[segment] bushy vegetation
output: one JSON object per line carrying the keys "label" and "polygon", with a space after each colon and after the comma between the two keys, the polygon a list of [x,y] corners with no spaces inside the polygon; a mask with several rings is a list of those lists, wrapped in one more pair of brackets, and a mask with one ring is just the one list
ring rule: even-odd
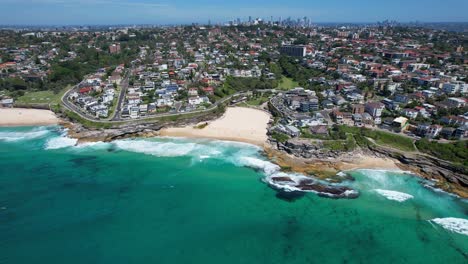
{"label": "bushy vegetation", "polygon": [[285,134],[277,132],[273,132],[271,136],[271,137],[279,142],[283,143],[287,141],[289,138],[290,137]]}
{"label": "bushy vegetation", "polygon": [[107,67],[111,65],[117,65],[121,63],[129,65],[136,52],[137,51],[130,49],[129,50],[122,48],[122,52],[118,54],[110,54],[103,52],[101,52],[93,48],[81,48],[76,51],[80,55],[74,60],[54,63],[51,68],[51,73],[47,81],[48,89],[54,90],[60,90],[65,86],[71,84],[75,84],[81,81],[84,76],[93,72],[100,68]]}
{"label": "bushy vegetation", "polygon": [[378,144],[387,146],[391,147],[405,151],[415,151],[412,139],[402,136],[391,133],[363,128],[344,126],[335,126],[332,131],[331,136],[333,138],[339,138],[344,139],[346,136],[346,134],[352,134],[355,139],[357,144],[361,146],[368,146],[371,142],[365,138],[370,138]]}
{"label": "bushy vegetation", "polygon": [[316,77],[324,75],[323,71],[308,68],[304,67],[301,63],[295,60],[294,58],[284,56],[279,59],[278,64],[281,70],[283,75],[293,80],[301,86],[306,87],[310,78]]}
{"label": "bushy vegetation", "polygon": [[422,139],[416,142],[417,148],[422,152],[435,156],[438,158],[467,166],[468,166],[468,141],[459,141],[455,143],[451,143],[443,144],[445,143],[432,142],[426,139]]}
{"label": "bushy vegetation", "polygon": [[277,87],[277,82],[276,80],[272,80],[261,77],[262,78],[245,78],[228,76],[226,80],[224,87],[235,91],[247,91],[257,89],[271,89]]}

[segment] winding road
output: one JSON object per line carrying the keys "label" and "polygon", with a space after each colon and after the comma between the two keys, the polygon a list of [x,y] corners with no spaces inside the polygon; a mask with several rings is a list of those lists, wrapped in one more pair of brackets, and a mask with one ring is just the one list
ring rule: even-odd
{"label": "winding road", "polygon": [[77,86],[73,87],[62,96],[61,101],[63,106],[68,110],[73,112],[77,114],[82,118],[92,122],[106,124],[129,122],[129,123],[134,122],[142,121],[150,119],[155,119],[164,117],[179,116],[201,113],[209,112],[215,109],[220,105],[233,98],[234,97],[244,95],[244,93],[238,93],[231,95],[216,102],[207,109],[187,112],[181,113],[165,113],[154,115],[150,115],[136,119],[121,119],[120,114],[128,87],[128,75],[123,81],[123,83],[116,109],[112,117],[107,119],[101,119],[91,116],[83,110],[68,100],[70,94],[77,90]]}

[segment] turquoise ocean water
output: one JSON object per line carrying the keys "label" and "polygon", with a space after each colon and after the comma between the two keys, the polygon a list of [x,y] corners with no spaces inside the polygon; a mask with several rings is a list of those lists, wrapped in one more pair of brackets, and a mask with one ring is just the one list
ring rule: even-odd
{"label": "turquoise ocean water", "polygon": [[0,263],[454,263],[468,263],[468,202],[443,193],[424,188],[418,178],[399,172],[365,170],[350,172],[357,181],[344,183],[360,192],[359,199],[328,199],[309,193],[295,200],[284,200],[261,179],[275,172],[274,166],[261,156],[259,148],[244,144],[215,141],[162,138],[158,139],[139,139],[74,146],[74,140],[68,139],[58,127],[26,127],[22,128],[0,128]]}

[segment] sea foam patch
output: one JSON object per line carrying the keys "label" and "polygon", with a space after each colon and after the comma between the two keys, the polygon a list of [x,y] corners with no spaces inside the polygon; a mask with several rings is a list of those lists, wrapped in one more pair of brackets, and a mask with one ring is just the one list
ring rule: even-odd
{"label": "sea foam patch", "polygon": [[162,142],[143,140],[123,140],[119,141],[115,141],[114,143],[117,148],[127,151],[147,154],[162,157],[168,157],[187,156],[195,147],[196,143],[186,143],[182,144],[171,142]]}
{"label": "sea foam patch", "polygon": [[50,139],[46,142],[45,149],[49,150],[56,149],[60,149],[74,146],[76,145],[78,140],[64,136],[59,136],[61,137],[55,137]]}
{"label": "sea foam patch", "polygon": [[459,218],[454,218],[451,217],[447,218],[436,218],[428,221],[435,223],[448,230],[454,232],[468,236],[468,220]]}
{"label": "sea foam patch", "polygon": [[[182,157],[180,156],[192,157],[193,162],[202,161],[206,159],[218,159],[239,166],[252,168],[261,171],[265,176],[263,180],[273,188],[287,192],[312,192],[322,196],[338,198],[356,198],[359,192],[343,186],[331,185],[301,174],[281,172],[281,167],[261,157],[260,148],[249,144],[240,144],[223,141],[190,140],[182,139],[164,139],[132,139],[118,140],[111,143],[95,143],[99,146],[104,146],[130,152],[141,153],[161,157]],[[48,149],[55,149],[71,147],[72,150],[85,149],[94,146],[84,145],[76,145],[77,141],[62,135],[63,136],[53,138],[48,141],[46,147]]]}
{"label": "sea foam patch", "polygon": [[114,141],[112,144],[119,149],[127,151],[162,157],[174,157],[187,156],[203,160],[203,159],[221,157],[226,155],[224,153],[227,148],[222,146],[217,146],[216,144],[207,142],[201,142],[181,140],[143,140],[137,139],[139,140],[122,140]]}
{"label": "sea foam patch", "polygon": [[34,129],[25,131],[8,131],[0,132],[0,140],[2,140],[8,142],[12,142],[25,140],[29,140],[39,138],[45,136],[50,132],[47,128],[43,127],[39,127]]}
{"label": "sea foam patch", "polygon": [[411,195],[406,193],[395,191],[379,189],[377,189],[373,190],[379,194],[379,195],[383,196],[389,200],[397,201],[399,202],[403,202],[410,199],[415,198]]}

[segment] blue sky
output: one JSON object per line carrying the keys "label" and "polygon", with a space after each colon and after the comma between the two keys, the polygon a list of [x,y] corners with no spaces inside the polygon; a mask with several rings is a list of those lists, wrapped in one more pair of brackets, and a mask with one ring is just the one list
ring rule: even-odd
{"label": "blue sky", "polygon": [[164,24],[197,22],[206,23],[210,18],[213,23],[232,20],[238,17],[245,19],[249,16],[269,18],[270,16],[279,17],[309,17],[314,22],[375,22],[387,19],[405,22],[411,21],[438,22],[468,22],[468,0],[337,0],[230,0],[135,0],[0,0],[0,24],[144,24]]}

